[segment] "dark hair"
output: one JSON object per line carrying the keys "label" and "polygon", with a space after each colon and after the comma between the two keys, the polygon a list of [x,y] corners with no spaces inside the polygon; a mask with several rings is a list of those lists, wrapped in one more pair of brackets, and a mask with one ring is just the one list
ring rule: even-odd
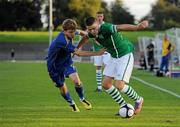
{"label": "dark hair", "polygon": [[103,14],[103,12],[101,11],[99,11],[95,14]]}
{"label": "dark hair", "polygon": [[90,26],[97,20],[93,17],[89,17],[87,18],[86,18],[85,22],[86,26]]}

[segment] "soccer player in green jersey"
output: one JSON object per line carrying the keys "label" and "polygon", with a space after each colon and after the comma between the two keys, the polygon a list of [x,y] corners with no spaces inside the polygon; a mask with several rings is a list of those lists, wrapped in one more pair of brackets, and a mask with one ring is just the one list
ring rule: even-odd
{"label": "soccer player in green jersey", "polygon": [[[111,54],[111,57],[109,61],[105,67],[103,74],[104,76],[103,83],[103,87],[108,94],[121,106],[119,107],[125,106],[126,102],[121,95],[120,92],[125,93],[127,96],[135,101],[135,107],[134,105],[135,110],[134,113],[137,114],[140,112],[144,101],[143,97],[137,94],[137,93],[129,84],[128,86],[129,81],[133,68],[134,58],[132,53],[134,49],[133,44],[120,33],[120,31],[125,30],[140,30],[145,28],[148,27],[148,21],[143,21],[137,25],[126,24],[118,25],[114,25],[110,23],[99,24],[99,23],[94,17],[90,17],[86,19],[85,23],[87,27],[88,31],[88,35],[83,37],[79,44],[78,43],[78,48],[80,47],[87,42],[89,38],[94,38],[98,42],[104,47],[108,50],[106,51]],[[113,84],[113,80],[115,80],[114,85]]]}

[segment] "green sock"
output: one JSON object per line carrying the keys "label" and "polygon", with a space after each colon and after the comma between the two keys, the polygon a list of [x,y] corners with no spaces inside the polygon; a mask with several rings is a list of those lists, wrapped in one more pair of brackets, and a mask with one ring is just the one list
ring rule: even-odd
{"label": "green sock", "polygon": [[113,86],[107,90],[104,90],[117,102],[120,106],[127,103],[125,101],[116,87]]}
{"label": "green sock", "polygon": [[127,95],[128,95],[128,97],[136,101],[140,99],[141,98],[137,93],[131,86],[127,85],[125,85],[123,89],[121,91]]}
{"label": "green sock", "polygon": [[97,87],[98,89],[102,89],[102,70],[96,70],[96,77]]}

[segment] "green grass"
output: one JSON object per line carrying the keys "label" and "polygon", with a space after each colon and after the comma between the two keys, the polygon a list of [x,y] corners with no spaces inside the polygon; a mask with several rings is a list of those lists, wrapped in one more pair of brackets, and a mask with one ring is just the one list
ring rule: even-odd
{"label": "green grass", "polygon": [[[28,62],[18,62],[14,63],[8,62],[0,62],[0,127],[109,127],[175,127],[179,127],[180,123],[180,98],[178,98],[145,85],[141,83],[134,80],[129,81],[131,86],[137,90],[139,94],[143,95],[145,99],[144,107],[141,113],[131,119],[123,119],[114,115],[118,110],[118,106],[105,92],[99,93],[94,92],[96,87],[95,76],[95,68],[92,64],[86,63],[79,63],[75,64],[78,69],[79,74],[84,85],[86,97],[92,102],[93,108],[92,110],[87,111],[82,107],[76,94],[72,83],[67,79],[67,84],[71,94],[74,100],[75,100],[81,111],[80,113],[74,113],[70,111],[68,104],[64,101],[62,97],[59,97],[58,90],[53,85],[53,84],[49,78],[46,69],[46,63]],[[156,84],[164,88],[175,92],[180,95],[180,79],[158,78],[147,72],[142,71],[138,70],[134,70],[133,75],[146,81],[151,83]],[[128,102],[132,103],[132,101],[128,99],[123,95]]]}
{"label": "green grass", "polygon": [[[49,41],[49,32],[0,32],[0,43],[48,43]],[[58,32],[53,32],[53,38],[55,38],[58,34]],[[75,39],[76,41],[78,38],[78,36],[76,36]]]}
{"label": "green grass", "polygon": [[[49,39],[49,33],[47,32],[0,32],[0,43],[48,43]],[[137,37],[141,36],[145,36],[154,37],[157,32],[160,32],[158,31],[155,32],[151,31],[135,31],[133,32],[123,32],[123,35],[130,39],[133,42],[137,42]],[[58,34],[60,32],[53,32],[53,38],[55,38]],[[78,40],[78,37],[76,37],[75,40]]]}
{"label": "green grass", "polygon": [[155,37],[156,34],[160,32],[163,32],[161,31],[135,31],[131,32],[123,32],[121,33],[131,41],[134,43],[135,41],[135,43],[138,42],[138,37],[142,36],[140,37],[144,36],[151,37]]}
{"label": "green grass", "polygon": [[0,41],[1,43],[4,42],[17,43],[22,42],[26,43],[31,42],[31,43],[40,42],[48,43],[48,37],[49,33],[47,32],[0,32]]}

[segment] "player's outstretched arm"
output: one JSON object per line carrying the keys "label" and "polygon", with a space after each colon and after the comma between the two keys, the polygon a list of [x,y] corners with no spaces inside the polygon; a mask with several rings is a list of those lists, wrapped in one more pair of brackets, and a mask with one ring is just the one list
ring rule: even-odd
{"label": "player's outstretched arm", "polygon": [[137,25],[126,24],[118,25],[117,26],[117,31],[128,30],[139,30],[147,28],[148,26],[149,25],[147,20],[145,20],[143,21]]}
{"label": "player's outstretched arm", "polygon": [[104,49],[101,49],[101,50],[97,52],[87,51],[81,51],[77,49],[75,50],[74,54],[78,56],[94,56],[103,55],[106,50],[107,49],[102,48]]}
{"label": "player's outstretched arm", "polygon": [[137,25],[137,30],[139,30],[147,28],[149,26],[149,22],[146,20],[143,21]]}
{"label": "player's outstretched arm", "polygon": [[86,31],[80,30],[78,29],[76,30],[80,36],[84,36],[88,34]]}
{"label": "player's outstretched arm", "polygon": [[83,36],[81,40],[79,42],[77,46],[77,49],[81,48],[84,44],[88,43],[88,38],[85,34],[85,36]]}

